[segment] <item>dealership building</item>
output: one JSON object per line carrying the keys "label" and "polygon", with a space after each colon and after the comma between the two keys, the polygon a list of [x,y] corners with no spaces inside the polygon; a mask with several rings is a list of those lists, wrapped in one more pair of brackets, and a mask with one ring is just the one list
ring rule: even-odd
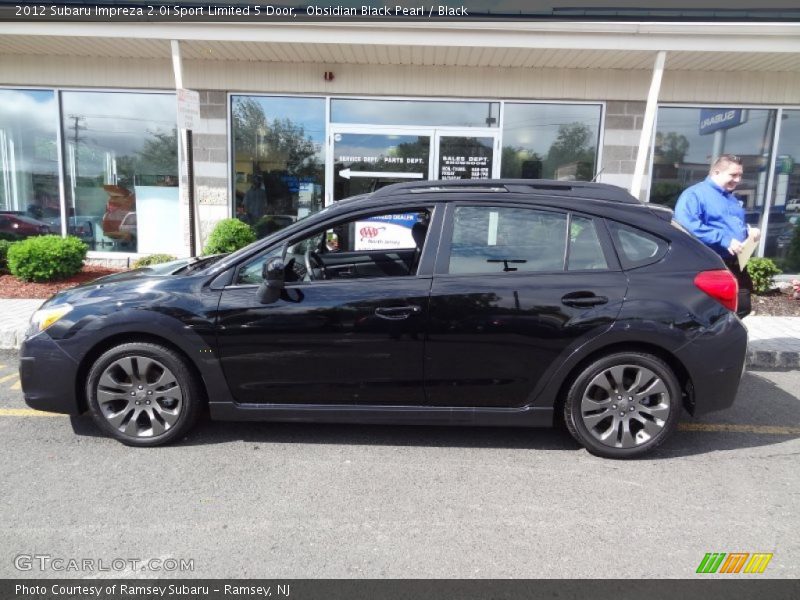
{"label": "dealership building", "polygon": [[[0,21],[0,209],[47,223],[54,232],[79,234],[90,246],[90,258],[118,263],[153,252],[188,256],[193,237],[198,249],[217,221],[234,216],[251,223],[261,235],[351,195],[370,191],[388,183],[421,179],[539,178],[600,181],[624,187],[645,201],[673,206],[681,190],[705,177],[712,157],[728,152],[742,157],[745,174],[737,194],[745,204],[748,222],[766,228],[758,254],[784,260],[800,214],[800,23],[753,20],[724,22],[679,21],[435,20],[348,21],[326,20],[125,22],[121,21]],[[198,91],[199,115],[192,127],[193,201],[183,160],[184,112],[178,117],[177,89]]]}

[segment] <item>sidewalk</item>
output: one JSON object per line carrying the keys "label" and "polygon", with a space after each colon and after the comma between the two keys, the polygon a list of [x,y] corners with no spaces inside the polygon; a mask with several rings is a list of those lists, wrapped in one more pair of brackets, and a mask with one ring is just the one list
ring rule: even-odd
{"label": "sidewalk", "polygon": [[[749,331],[749,342],[747,364],[748,369],[761,370],[777,369],[782,370],[800,370],[800,317],[778,317],[750,316],[743,320]],[[28,300],[0,299],[0,349],[15,349],[19,347],[27,329],[30,316],[41,304],[44,300]]]}

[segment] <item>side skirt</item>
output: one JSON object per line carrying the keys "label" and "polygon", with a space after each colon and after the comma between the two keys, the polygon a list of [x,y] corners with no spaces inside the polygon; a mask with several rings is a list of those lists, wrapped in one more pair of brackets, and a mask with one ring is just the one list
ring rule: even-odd
{"label": "side skirt", "polygon": [[211,419],[225,421],[264,421],[373,424],[399,424],[521,427],[553,427],[553,409],[532,407],[512,408],[444,407],[356,405],[239,404],[210,402],[209,406]]}

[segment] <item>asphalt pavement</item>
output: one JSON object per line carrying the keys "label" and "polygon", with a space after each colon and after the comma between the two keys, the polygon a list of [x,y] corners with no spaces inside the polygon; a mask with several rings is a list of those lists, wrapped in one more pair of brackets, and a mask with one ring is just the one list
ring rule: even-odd
{"label": "asphalt pavement", "polygon": [[[15,353],[0,353],[0,475],[3,491],[0,501],[0,578],[237,577],[288,578],[696,578],[699,562],[710,552],[772,553],[762,578],[797,578],[800,574],[800,481],[797,477],[797,458],[800,454],[800,371],[746,372],[734,407],[696,420],[685,414],[676,435],[644,460],[616,461],[592,457],[560,429],[464,428],[210,422],[207,418],[179,444],[162,448],[133,450],[101,435],[89,417],[48,416],[25,410],[18,384]],[[52,559],[93,559],[93,569],[67,573],[53,568]],[[18,556],[49,555],[50,566],[30,565]]]}

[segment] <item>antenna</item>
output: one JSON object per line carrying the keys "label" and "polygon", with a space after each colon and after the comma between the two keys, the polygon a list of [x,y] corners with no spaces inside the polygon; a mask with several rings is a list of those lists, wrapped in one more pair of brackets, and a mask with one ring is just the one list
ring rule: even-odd
{"label": "antenna", "polygon": [[601,173],[604,171],[605,167],[603,167],[597,172],[591,181],[592,182],[596,182]]}

